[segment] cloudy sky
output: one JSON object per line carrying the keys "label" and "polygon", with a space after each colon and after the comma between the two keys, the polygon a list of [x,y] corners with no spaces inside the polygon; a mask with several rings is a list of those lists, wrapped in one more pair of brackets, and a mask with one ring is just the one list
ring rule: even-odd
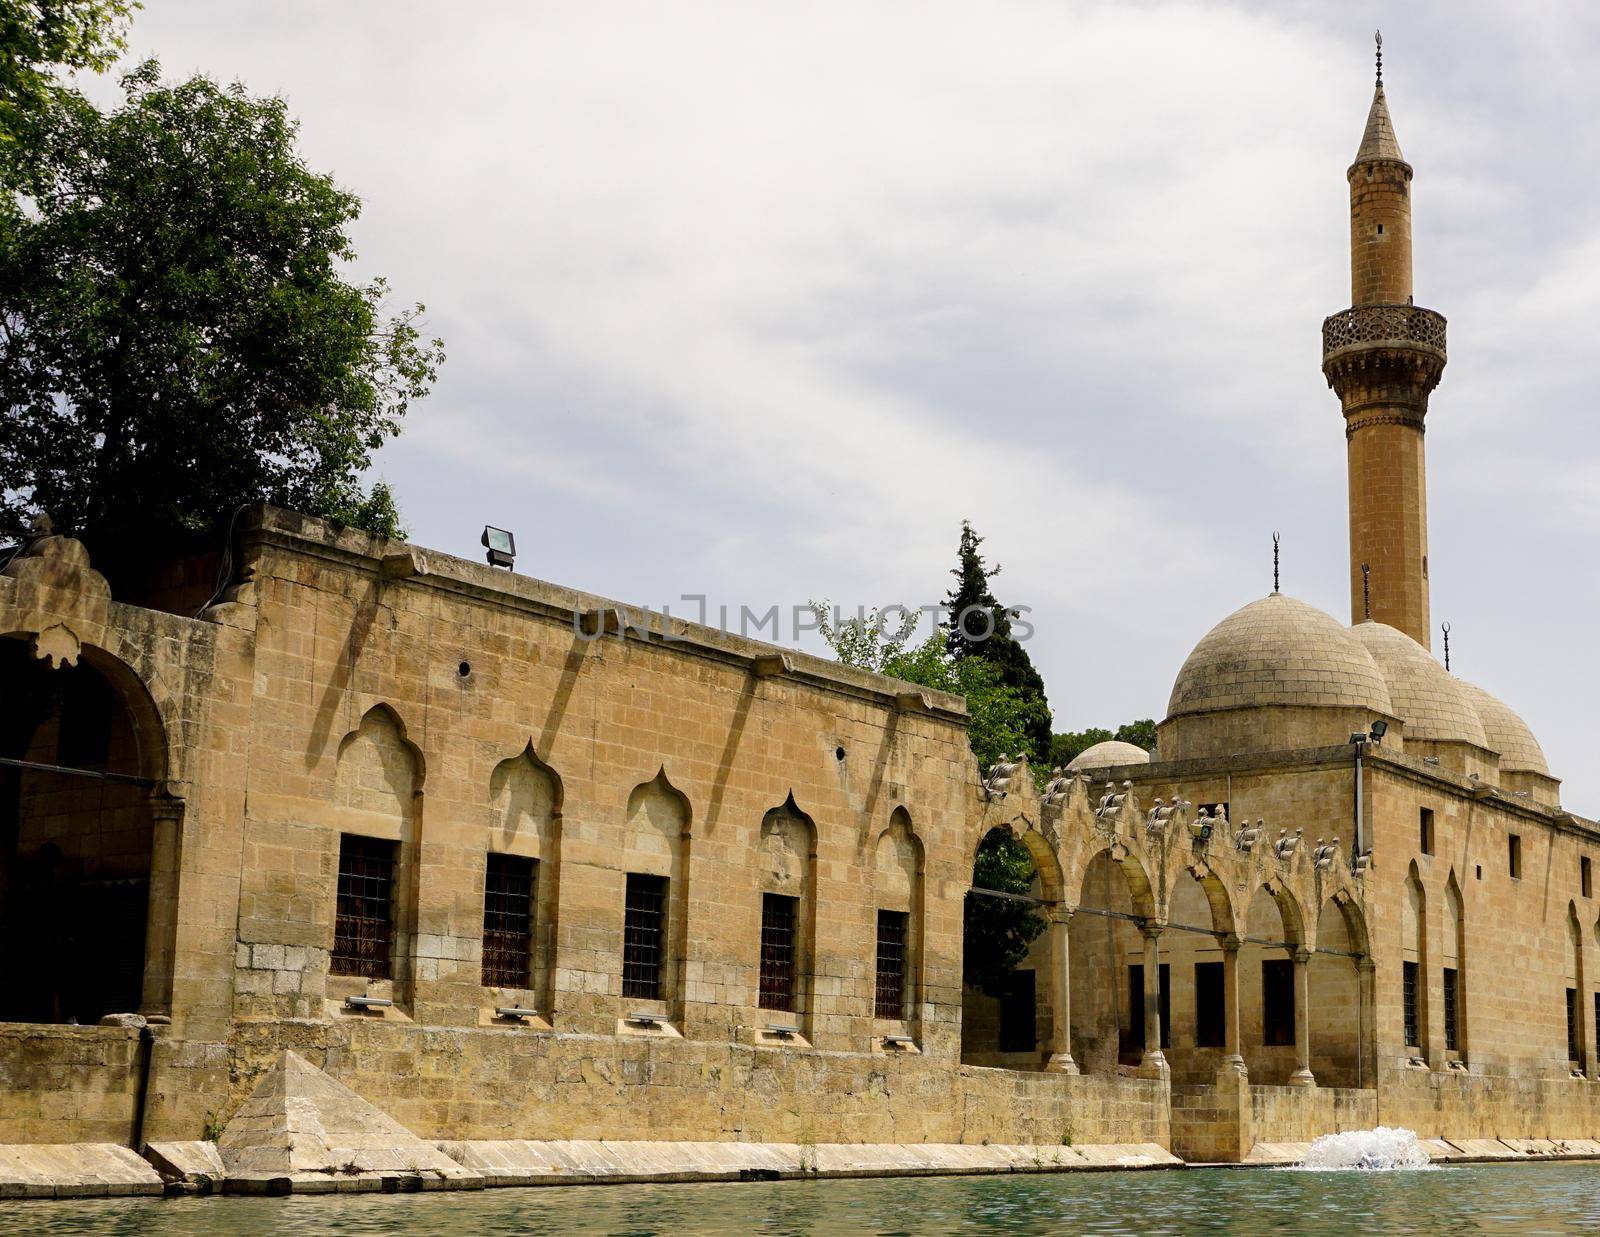
{"label": "cloudy sky", "polygon": [[388,275],[398,299],[423,301],[450,354],[436,390],[379,462],[419,543],[475,557],[485,521],[516,530],[521,571],[644,605],[704,593],[713,605],[933,603],[942,597],[963,516],[986,537],[1002,602],[1028,604],[1058,730],[1163,714],[1175,669],[1210,625],[1270,589],[1270,534],[1284,534],[1284,588],[1344,618],[1346,530],[1343,422],[1319,371],[1319,321],[1348,302],[1346,181],[1371,94],[1371,30],[1384,26],[1390,108],[1415,176],[1416,300],[1450,317],[1451,362],[1432,404],[1428,441],[1434,619],[1451,621],[1455,667],[1525,713],[1577,811],[1600,815],[1600,744],[1595,743],[1600,447],[1592,394],[1600,300],[1600,9],[1581,1],[1371,3],[663,4],[145,3],[131,54],[159,54],[170,76],[199,70],[289,98],[308,159],[366,200],[356,235],[363,273]]}

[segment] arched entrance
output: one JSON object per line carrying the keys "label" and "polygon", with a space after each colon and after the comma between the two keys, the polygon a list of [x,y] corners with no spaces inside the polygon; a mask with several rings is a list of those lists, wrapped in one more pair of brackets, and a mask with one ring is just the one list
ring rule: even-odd
{"label": "arched entrance", "polygon": [[1059,934],[1049,931],[1052,912],[1059,902],[1059,878],[1053,856],[1038,834],[1024,828],[1020,837],[1002,826],[987,831],[974,856],[973,885],[964,906],[962,1063],[1028,1070],[1043,1069],[1055,1041],[1052,960]]}
{"label": "arched entrance", "polygon": [[[1144,972],[1147,951],[1143,929],[1151,914],[1149,885],[1136,865],[1133,870],[1137,882],[1131,881],[1124,863],[1104,849],[1087,863],[1069,940],[1073,1054],[1085,1073],[1110,1074],[1142,1065],[1146,1050],[1146,1014],[1150,993],[1154,990],[1164,1041],[1170,1041],[1170,966],[1160,962],[1157,982],[1147,985]],[[1159,985],[1162,974],[1168,981],[1164,988]]]}
{"label": "arched entrance", "polygon": [[[157,821],[175,821],[174,804],[158,794],[165,771],[164,740],[154,706],[130,670],[105,654],[85,647],[74,665],[52,666],[20,638],[0,640],[0,868],[0,1020],[92,1024],[109,1012],[165,1012],[170,999],[172,868],[173,830],[158,837]],[[157,908],[157,929],[149,932],[152,905]]]}
{"label": "arched entrance", "polygon": [[1366,933],[1359,909],[1348,901],[1332,898],[1324,902],[1317,920],[1316,949],[1309,958],[1311,1069],[1319,1084],[1346,1088],[1374,1084],[1374,1075],[1364,1062],[1370,1048],[1368,1025],[1371,1020],[1370,966],[1361,965],[1366,961]]}
{"label": "arched entrance", "polygon": [[1243,1053],[1251,1082],[1267,1084],[1306,1083],[1313,1081],[1308,1062],[1310,1021],[1303,925],[1298,906],[1287,892],[1270,884],[1259,887],[1248,906],[1245,933],[1240,954],[1240,1012]]}

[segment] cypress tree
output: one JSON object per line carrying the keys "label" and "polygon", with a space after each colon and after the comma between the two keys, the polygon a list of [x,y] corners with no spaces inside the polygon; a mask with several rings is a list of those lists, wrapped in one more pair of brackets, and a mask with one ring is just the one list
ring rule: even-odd
{"label": "cypress tree", "polygon": [[950,612],[947,647],[952,658],[980,657],[997,669],[1002,684],[1013,689],[1024,704],[1023,729],[1028,741],[1028,758],[1037,766],[1048,762],[1052,737],[1052,719],[1042,679],[1022,645],[1013,637],[1012,622],[1018,612],[1000,605],[989,584],[1001,571],[999,564],[989,568],[979,550],[983,540],[967,521],[963,521],[956,568],[951,573],[957,580],[945,599]]}

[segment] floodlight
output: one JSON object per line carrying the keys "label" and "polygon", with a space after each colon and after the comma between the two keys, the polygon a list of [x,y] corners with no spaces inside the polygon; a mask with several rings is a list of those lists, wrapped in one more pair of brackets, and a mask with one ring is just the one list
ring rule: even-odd
{"label": "floodlight", "polygon": [[1371,737],[1375,743],[1380,743],[1387,731],[1387,722],[1382,720],[1376,720],[1371,724],[1370,729]]}
{"label": "floodlight", "polygon": [[481,543],[487,550],[487,560],[490,565],[511,568],[515,557],[515,543],[513,535],[510,531],[486,525],[482,535]]}

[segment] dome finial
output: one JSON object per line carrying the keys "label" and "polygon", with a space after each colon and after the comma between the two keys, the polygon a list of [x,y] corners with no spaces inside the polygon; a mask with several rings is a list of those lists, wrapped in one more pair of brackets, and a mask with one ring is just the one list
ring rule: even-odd
{"label": "dome finial", "polygon": [[1380,91],[1383,85],[1382,74],[1382,48],[1383,42],[1380,30],[1375,30],[1376,61],[1376,86]]}
{"label": "dome finial", "polygon": [[1366,563],[1361,564],[1362,580],[1363,616],[1365,621],[1371,621],[1370,592],[1369,582],[1370,572],[1370,566]]}
{"label": "dome finial", "polygon": [[1448,673],[1450,669],[1450,645],[1449,640],[1451,628],[1450,622],[1446,622],[1441,623],[1441,629],[1443,638],[1444,664],[1445,669]]}
{"label": "dome finial", "polygon": [[1279,567],[1280,561],[1280,534],[1275,530],[1272,536],[1273,544],[1273,593],[1277,595],[1280,591]]}

